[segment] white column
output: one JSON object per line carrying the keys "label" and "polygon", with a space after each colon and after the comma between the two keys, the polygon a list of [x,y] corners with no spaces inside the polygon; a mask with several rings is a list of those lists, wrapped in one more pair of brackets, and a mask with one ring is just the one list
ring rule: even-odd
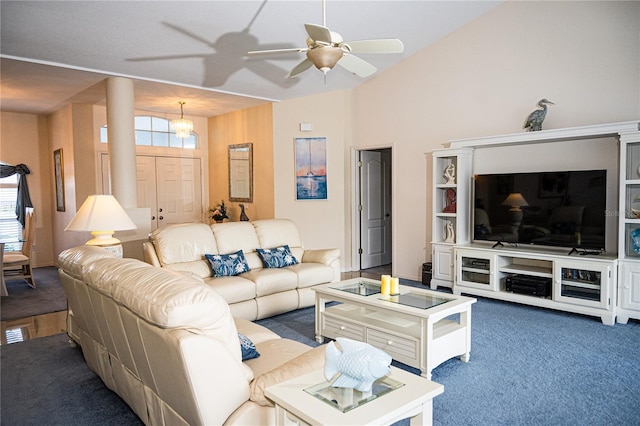
{"label": "white column", "polygon": [[108,148],[110,163],[111,189],[114,196],[125,209],[133,209],[137,207],[136,179],[136,163],[134,117],[134,86],[132,80],[120,77],[112,77],[107,79],[107,115],[108,137]]}
{"label": "white column", "polygon": [[115,237],[123,242],[124,256],[143,260],[142,246],[138,241],[146,239],[151,230],[151,217],[150,208],[137,208],[135,130],[134,119],[135,115],[134,104],[134,86],[132,80],[119,77],[112,77],[107,79],[107,109],[108,147],[110,166],[111,189],[112,193],[136,225],[137,229],[129,231],[117,231]]}

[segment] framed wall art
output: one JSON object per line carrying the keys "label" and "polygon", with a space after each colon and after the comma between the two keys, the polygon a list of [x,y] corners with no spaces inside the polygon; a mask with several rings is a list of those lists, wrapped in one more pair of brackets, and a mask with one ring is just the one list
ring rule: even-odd
{"label": "framed wall art", "polygon": [[295,164],[296,186],[296,200],[320,200],[327,199],[326,142],[326,137],[317,137],[313,138],[295,138]]}
{"label": "framed wall art", "polygon": [[64,180],[64,169],[62,149],[58,149],[53,151],[54,161],[54,173],[56,201],[56,207],[57,211],[64,212],[65,210],[65,203]]}

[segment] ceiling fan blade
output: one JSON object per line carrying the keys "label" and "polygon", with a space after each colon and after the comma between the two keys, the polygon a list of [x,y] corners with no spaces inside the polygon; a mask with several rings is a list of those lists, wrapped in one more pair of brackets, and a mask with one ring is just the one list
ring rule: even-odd
{"label": "ceiling fan blade", "polygon": [[308,48],[304,47],[306,48],[299,48],[279,49],[265,50],[253,51],[249,51],[246,55],[268,55],[272,54],[293,53],[300,53],[304,52],[308,50]]}
{"label": "ceiling fan blade", "polygon": [[309,36],[313,41],[318,42],[330,44],[332,40],[331,31],[327,28],[323,26],[314,24],[304,24],[307,32]]}
{"label": "ceiling fan blade", "polygon": [[305,59],[296,65],[285,77],[286,78],[291,78],[296,76],[303,72],[309,68],[313,65],[311,61],[309,59],[305,58]]}
{"label": "ceiling fan blade", "polygon": [[352,73],[360,77],[367,77],[371,75],[377,71],[377,68],[369,63],[355,56],[348,53],[344,53],[343,57],[336,63]]}
{"label": "ceiling fan blade", "polygon": [[346,46],[348,51],[355,53],[402,53],[404,50],[404,44],[398,39],[376,39],[372,40],[364,40],[345,42],[340,45],[342,46]]}

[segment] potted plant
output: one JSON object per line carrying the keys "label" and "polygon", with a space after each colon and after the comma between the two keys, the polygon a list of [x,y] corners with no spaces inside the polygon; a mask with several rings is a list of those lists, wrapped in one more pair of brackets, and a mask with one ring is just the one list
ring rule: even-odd
{"label": "potted plant", "polygon": [[217,223],[222,223],[224,219],[228,219],[227,210],[223,199],[222,202],[216,207],[212,209],[208,209],[211,214],[211,219],[212,219]]}

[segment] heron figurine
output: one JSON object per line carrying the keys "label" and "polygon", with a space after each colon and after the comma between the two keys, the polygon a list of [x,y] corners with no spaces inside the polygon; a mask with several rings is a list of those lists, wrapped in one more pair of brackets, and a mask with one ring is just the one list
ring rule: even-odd
{"label": "heron figurine", "polygon": [[543,109],[538,109],[532,112],[528,117],[523,127],[524,129],[528,129],[530,131],[540,131],[542,128],[542,124],[546,116],[547,112],[547,104],[554,105],[554,103],[546,99],[542,99],[536,104]]}

